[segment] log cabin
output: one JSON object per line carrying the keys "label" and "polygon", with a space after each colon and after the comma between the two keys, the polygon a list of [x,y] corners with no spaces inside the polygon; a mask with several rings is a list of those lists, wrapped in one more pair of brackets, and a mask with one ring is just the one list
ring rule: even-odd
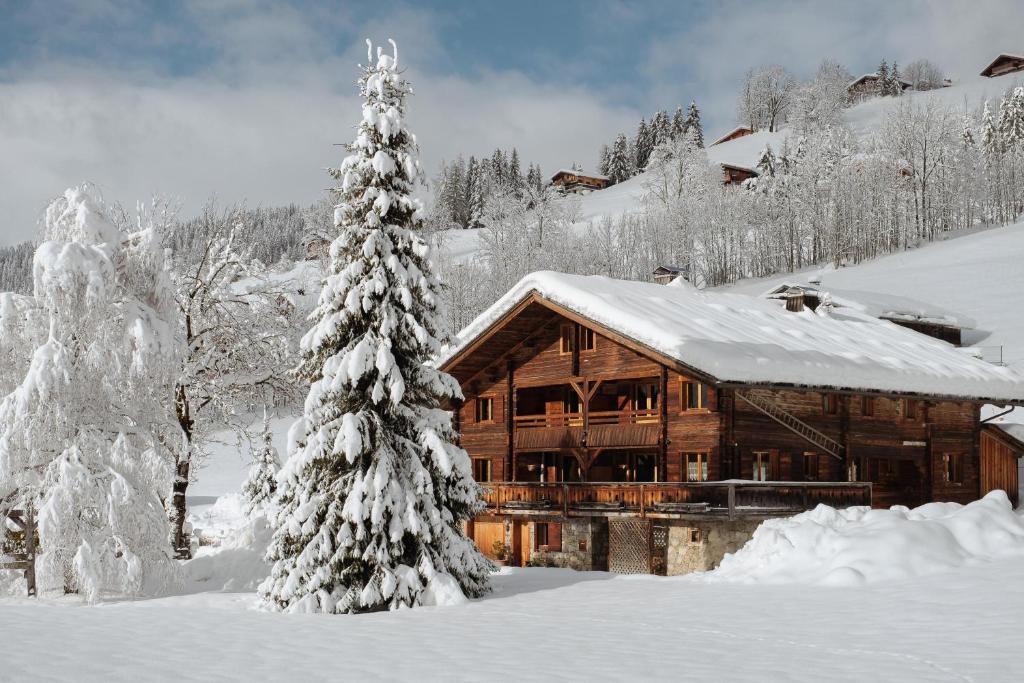
{"label": "log cabin", "polygon": [[980,454],[981,405],[1024,405],[1024,376],[966,355],[945,343],[859,312],[790,311],[765,298],[697,290],[680,277],[665,285],[541,271],[526,277],[460,333],[437,361],[460,382],[465,399],[453,408],[461,446],[467,450],[487,507],[466,528],[484,552],[516,565],[545,564],[585,569],[673,574],[713,568],[727,552],[738,550],[764,518],[792,514],[818,505],[915,505],[934,500],[969,502],[990,489],[1011,486],[1004,452],[989,471]]}
{"label": "log cabin", "polygon": [[[879,77],[877,72],[863,75],[848,84],[847,88],[848,94],[848,101],[851,103],[856,103],[879,95]],[[902,91],[905,91],[911,88],[912,84],[901,79],[900,82]]]}
{"label": "log cabin", "polygon": [[610,179],[605,176],[574,169],[559,169],[550,178],[550,184],[564,192],[571,192],[578,193],[604,189],[610,184]]}
{"label": "log cabin", "polygon": [[979,75],[991,78],[1013,73],[1024,71],[1024,56],[1009,54],[999,54]]}
{"label": "log cabin", "polygon": [[720,165],[723,175],[723,185],[738,185],[749,179],[757,177],[758,173],[755,169],[727,163],[721,163]]}

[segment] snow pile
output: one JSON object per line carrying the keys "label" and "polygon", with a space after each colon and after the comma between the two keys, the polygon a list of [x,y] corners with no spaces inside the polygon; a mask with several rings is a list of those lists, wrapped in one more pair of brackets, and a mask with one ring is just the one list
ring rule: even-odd
{"label": "snow pile", "polygon": [[699,577],[703,581],[718,582],[792,584],[813,584],[833,586],[854,586],[881,581],[905,579],[954,570],[1012,556],[1024,556],[1024,516],[1015,513],[1004,491],[993,491],[982,499],[966,505],[951,503],[930,503],[914,509],[898,506],[885,510],[857,507],[839,510],[823,505],[794,517],[768,520],[760,525],[749,542],[736,553],[727,555],[718,568]]}
{"label": "snow pile", "polygon": [[270,569],[264,558],[272,533],[263,514],[249,518],[244,515],[245,499],[239,494],[229,494],[219,498],[212,507],[195,520],[196,530],[205,543],[212,541],[217,545],[201,545],[192,559],[184,564],[186,577],[193,591],[253,591],[269,573]]}

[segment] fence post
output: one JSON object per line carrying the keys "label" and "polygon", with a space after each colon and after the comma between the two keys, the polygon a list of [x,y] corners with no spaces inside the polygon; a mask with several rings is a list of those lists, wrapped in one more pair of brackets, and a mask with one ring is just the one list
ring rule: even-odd
{"label": "fence post", "polygon": [[35,561],[36,556],[35,539],[35,528],[33,508],[30,503],[26,508],[25,540],[27,560],[29,563],[25,571],[25,575],[28,595],[33,598],[37,595],[36,584]]}

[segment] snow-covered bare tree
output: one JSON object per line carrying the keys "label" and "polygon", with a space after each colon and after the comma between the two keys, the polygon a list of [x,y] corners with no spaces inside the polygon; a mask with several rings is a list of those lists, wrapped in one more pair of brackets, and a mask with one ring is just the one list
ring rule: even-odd
{"label": "snow-covered bare tree", "polygon": [[918,59],[911,62],[904,67],[902,75],[903,79],[911,84],[912,88],[917,91],[925,91],[943,87],[945,77],[943,71],[934,63],[926,59]]}
{"label": "snow-covered bare tree", "polygon": [[[76,591],[92,602],[104,595],[131,596],[164,592],[178,581],[178,569],[169,552],[167,523],[160,497],[169,476],[169,456],[158,438],[174,428],[168,407],[178,352],[173,323],[174,305],[159,232],[164,226],[152,223],[152,215],[141,209],[131,230],[119,229],[91,186],[70,188],[47,208],[43,240],[35,253],[33,300],[5,301],[3,335],[37,342],[22,380],[0,404],[0,510],[31,505],[38,508],[39,555],[36,569],[41,590]],[[48,331],[39,335],[40,317]]]}
{"label": "snow-covered bare tree", "polygon": [[303,416],[290,431],[289,457],[279,478],[278,511],[272,518],[275,531],[267,559],[274,562],[270,577],[259,588],[267,607],[287,611],[358,612],[417,605],[434,600],[439,587],[474,596],[486,591],[490,566],[460,526],[480,509],[479,489],[472,477],[468,455],[455,445],[451,416],[444,405],[462,398],[457,381],[430,364],[444,339],[439,281],[432,272],[429,249],[417,232],[422,222],[421,203],[411,195],[420,175],[415,139],[405,126],[405,99],[411,90],[399,70],[397,47],[392,55],[368,50],[369,62],[359,80],[363,114],[350,153],[333,175],[339,181],[336,220],[340,234],[331,247],[331,262],[310,332],[303,338],[300,376],[311,384]]}
{"label": "snow-covered bare tree", "polygon": [[174,391],[175,416],[180,429],[180,439],[169,444],[174,454],[175,473],[171,491],[170,510],[173,546],[180,557],[190,556],[190,542],[185,525],[187,488],[196,475],[196,465],[206,456],[212,436],[219,431],[234,434],[240,443],[247,434],[251,412],[259,406],[289,398],[297,388],[288,372],[292,363],[289,336],[303,314],[286,292],[254,270],[251,260],[237,242],[237,233],[243,228],[242,217],[234,208],[220,213],[212,205],[206,209],[208,229],[202,249],[176,265],[176,296],[180,337],[185,349]]}
{"label": "snow-covered bare tree", "polygon": [[746,76],[737,105],[737,115],[739,120],[744,122],[754,130],[764,129],[774,131],[785,122],[796,85],[795,79],[781,66],[773,65],[749,71]]}

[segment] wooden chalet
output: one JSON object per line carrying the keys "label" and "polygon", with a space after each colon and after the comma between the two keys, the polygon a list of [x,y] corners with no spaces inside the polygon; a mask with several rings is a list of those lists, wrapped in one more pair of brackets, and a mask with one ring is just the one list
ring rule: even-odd
{"label": "wooden chalet", "polygon": [[[849,102],[855,103],[878,95],[879,83],[878,85],[879,77],[877,73],[865,74],[848,84],[847,88]],[[903,92],[909,89],[914,85],[901,79],[900,82]]]}
{"label": "wooden chalet", "polygon": [[1000,54],[986,67],[982,71],[979,75],[991,78],[1013,73],[1024,71],[1024,56],[1009,54]]}
{"label": "wooden chalet", "polygon": [[528,276],[461,333],[438,361],[462,386],[465,400],[454,410],[460,441],[471,457],[474,476],[484,487],[485,510],[466,529],[485,553],[518,565],[530,563],[627,572],[682,573],[710,568],[745,542],[762,519],[826,505],[918,505],[933,500],[968,502],[992,489],[1013,487],[1005,451],[987,460],[980,456],[981,404],[1024,405],[1024,377],[967,356],[946,344],[855,312],[833,317],[795,313],[762,298],[699,291],[680,282],[662,285],[544,272]]}
{"label": "wooden chalet", "polygon": [[759,175],[755,169],[727,163],[720,163],[723,174],[723,185],[739,184],[751,178],[755,178]]}
{"label": "wooden chalet", "polygon": [[724,134],[713,142],[708,146],[713,146],[741,138],[753,134],[754,130],[748,126],[743,126],[741,125]]}
{"label": "wooden chalet", "polygon": [[610,179],[605,176],[572,169],[560,169],[551,176],[549,183],[564,192],[584,192],[603,189],[610,185]]}

